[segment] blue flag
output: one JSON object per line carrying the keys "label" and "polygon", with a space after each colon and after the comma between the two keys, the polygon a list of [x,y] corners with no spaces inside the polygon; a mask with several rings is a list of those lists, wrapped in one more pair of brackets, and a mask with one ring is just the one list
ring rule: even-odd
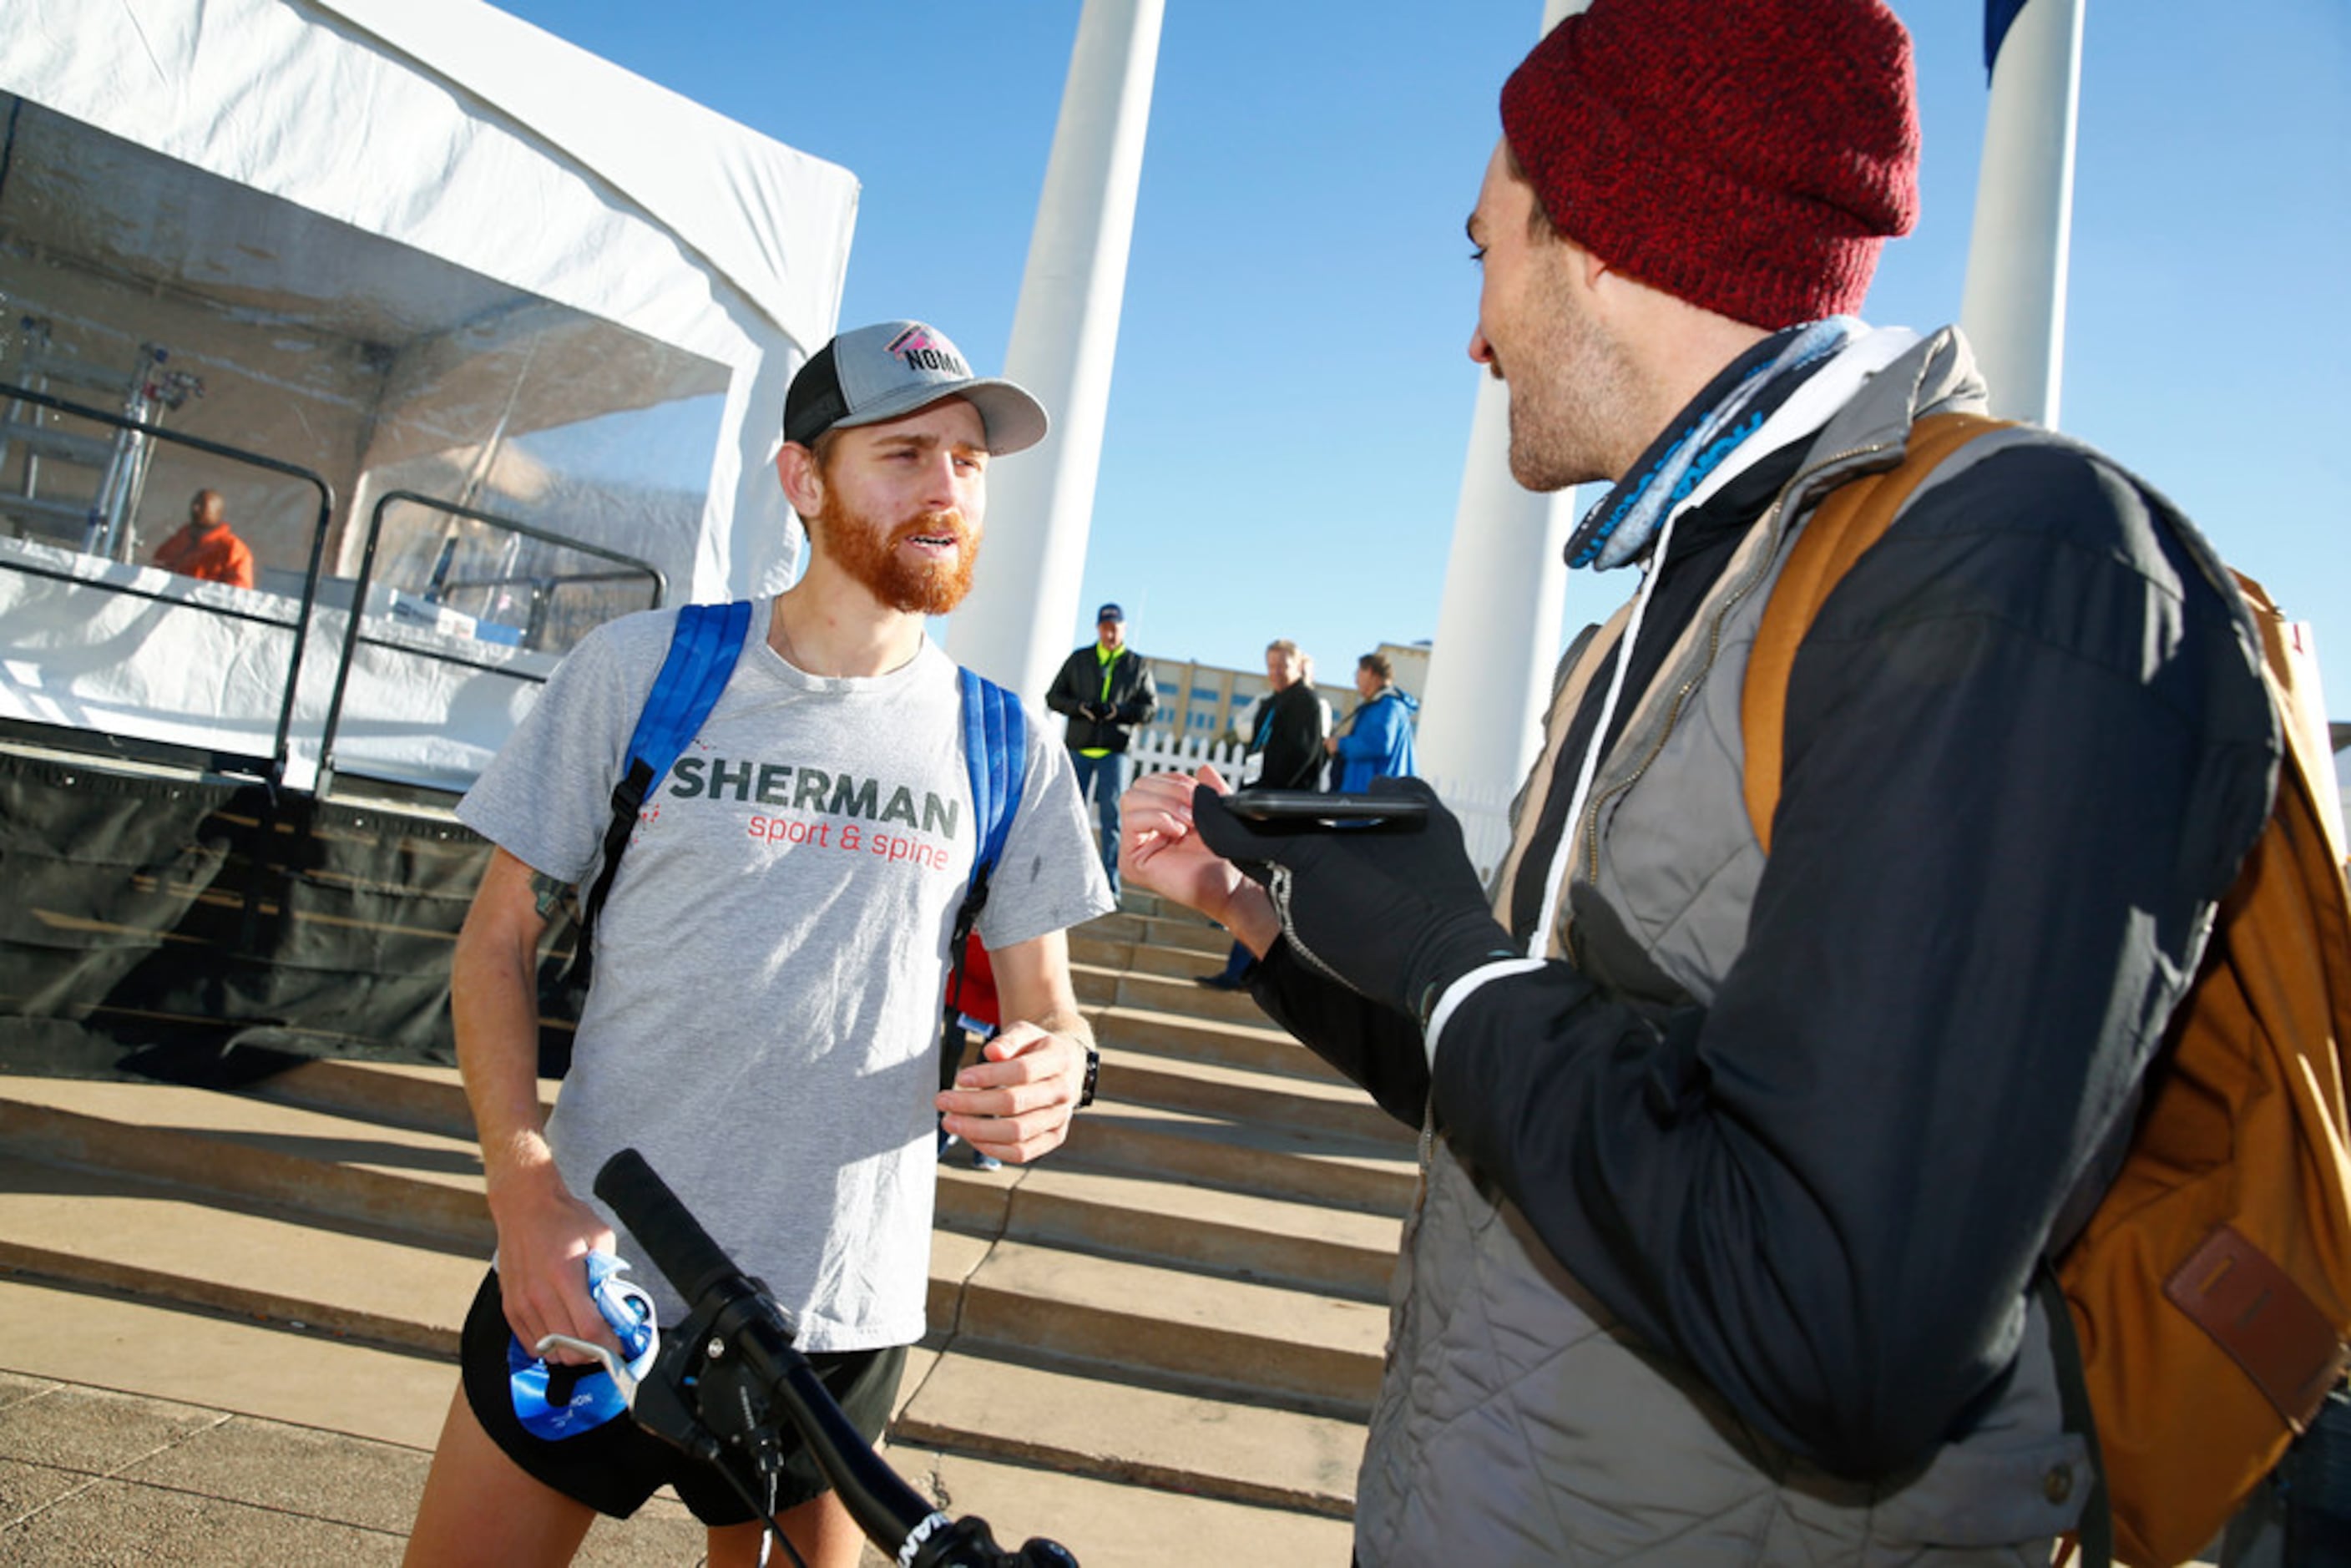
{"label": "blue flag", "polygon": [[1986,0],[1985,13],[1984,60],[1988,79],[1994,68],[1999,53],[2007,33],[2028,0]]}

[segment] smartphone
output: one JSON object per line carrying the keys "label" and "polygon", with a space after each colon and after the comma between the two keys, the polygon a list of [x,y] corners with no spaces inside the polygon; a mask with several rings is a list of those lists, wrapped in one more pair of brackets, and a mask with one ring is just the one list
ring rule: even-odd
{"label": "smartphone", "polygon": [[1429,803],[1420,797],[1397,794],[1337,794],[1308,790],[1244,789],[1223,797],[1224,807],[1233,815],[1255,822],[1338,827],[1395,825],[1418,825],[1426,821]]}

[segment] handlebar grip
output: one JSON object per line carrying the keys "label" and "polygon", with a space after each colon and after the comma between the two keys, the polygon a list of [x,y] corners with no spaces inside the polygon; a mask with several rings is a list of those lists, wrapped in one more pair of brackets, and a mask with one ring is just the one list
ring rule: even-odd
{"label": "handlebar grip", "polygon": [[639,1153],[632,1147],[615,1152],[600,1169],[593,1183],[593,1193],[608,1204],[653,1263],[688,1303],[697,1302],[712,1286],[740,1272],[734,1263]]}

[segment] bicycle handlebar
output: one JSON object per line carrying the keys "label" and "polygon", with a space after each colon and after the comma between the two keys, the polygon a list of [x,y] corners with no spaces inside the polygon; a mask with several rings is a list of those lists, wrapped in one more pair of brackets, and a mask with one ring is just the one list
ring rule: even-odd
{"label": "bicycle handlebar", "polygon": [[629,1147],[613,1155],[594,1177],[593,1192],[614,1210],[648,1255],[649,1259],[692,1305],[737,1271],[730,1259],[636,1150]]}
{"label": "bicycle handlebar", "polygon": [[711,1311],[711,1340],[725,1343],[776,1396],[859,1527],[874,1544],[911,1568],[996,1568],[999,1565],[1076,1568],[1075,1558],[1053,1542],[1031,1539],[1016,1555],[998,1548],[982,1519],[949,1520],[906,1483],[854,1428],[795,1344],[789,1319],[757,1282],[746,1277],[635,1149],[616,1152],[599,1171],[592,1186],[686,1301],[689,1320]]}

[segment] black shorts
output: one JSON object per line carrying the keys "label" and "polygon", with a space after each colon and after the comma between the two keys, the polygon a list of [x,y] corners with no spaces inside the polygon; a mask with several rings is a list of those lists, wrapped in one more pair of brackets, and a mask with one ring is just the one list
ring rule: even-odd
{"label": "black shorts", "polygon": [[[530,1476],[564,1495],[612,1517],[628,1518],[664,1483],[671,1484],[698,1520],[713,1527],[747,1523],[758,1517],[725,1478],[622,1416],[585,1432],[553,1440],[538,1437],[524,1427],[513,1409],[507,1355],[510,1332],[504,1316],[496,1270],[487,1273],[468,1313],[461,1339],[462,1384],[475,1418],[498,1447]],[[887,1423],[903,1372],[905,1348],[895,1346],[878,1350],[809,1354],[807,1360],[854,1427],[870,1442],[877,1441]],[[831,1486],[788,1420],[781,1433],[785,1463],[777,1484],[777,1511],[788,1511],[825,1492]]]}

